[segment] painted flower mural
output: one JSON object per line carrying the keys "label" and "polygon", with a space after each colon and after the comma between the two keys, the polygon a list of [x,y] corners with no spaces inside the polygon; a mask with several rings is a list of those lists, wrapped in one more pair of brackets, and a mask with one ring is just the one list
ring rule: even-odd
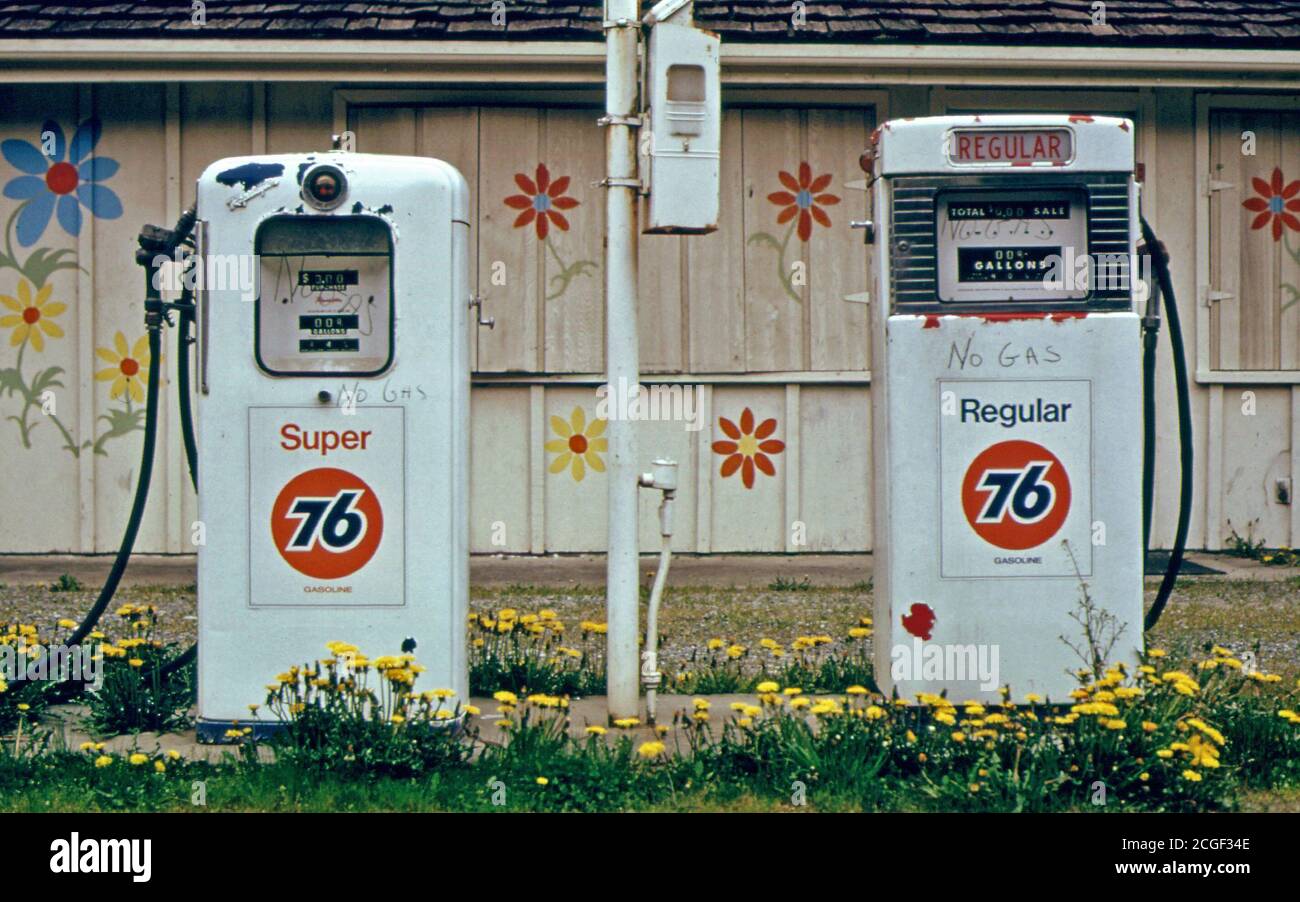
{"label": "painted flower mural", "polygon": [[[1300,178],[1287,183],[1280,168],[1275,166],[1269,181],[1257,176],[1250,180],[1257,195],[1246,199],[1242,205],[1246,210],[1256,214],[1251,222],[1251,230],[1260,230],[1269,228],[1273,242],[1281,242],[1283,250],[1300,266],[1300,248],[1292,248],[1288,230],[1300,232],[1300,216],[1292,215],[1300,212]],[[1288,299],[1279,310],[1284,311],[1300,302],[1300,288],[1283,281],[1279,287],[1288,295]]]}
{"label": "painted flower mural", "polygon": [[1252,185],[1259,196],[1249,198],[1243,202],[1243,207],[1258,214],[1251,223],[1251,229],[1257,230],[1270,226],[1273,241],[1279,241],[1283,236],[1283,226],[1300,232],[1300,218],[1291,214],[1300,210],[1300,180],[1295,180],[1284,186],[1284,177],[1280,168],[1275,167],[1269,182],[1257,176],[1252,178]]}
{"label": "painted flower mural", "polygon": [[597,472],[604,472],[606,468],[600,453],[608,451],[608,440],[604,435],[606,420],[596,419],[588,423],[585,412],[581,407],[575,407],[568,421],[561,417],[553,415],[550,419],[551,428],[559,437],[545,442],[544,450],[558,454],[549,467],[549,473],[557,474],[568,470],[575,482],[580,482],[584,479],[588,468]]}
{"label": "painted flower mural", "polygon": [[20,279],[17,288],[17,297],[0,294],[0,302],[10,313],[0,316],[0,328],[12,328],[9,344],[13,346],[21,346],[29,342],[36,352],[44,350],[45,337],[56,338],[63,337],[64,331],[54,320],[68,308],[65,303],[50,300],[54,286],[48,284],[36,290],[28,280]]}
{"label": "painted flower mural", "polygon": [[[117,161],[94,153],[102,133],[101,123],[93,117],[79,124],[68,141],[63,127],[49,119],[40,126],[35,144],[17,137],[0,141],[0,156],[18,172],[4,184],[3,197],[19,202],[5,220],[0,270],[13,270],[18,276],[11,289],[0,281],[0,329],[10,330],[8,346],[18,349],[12,366],[0,366],[0,397],[19,401],[17,412],[4,416],[17,427],[22,447],[31,449],[33,432],[47,421],[61,434],[64,449],[76,457],[88,449],[103,455],[108,441],[143,428],[142,409],[132,409],[131,400],[142,401],[138,380],[125,382],[121,392],[110,392],[112,399],[123,398],[124,406],[111,408],[96,419],[108,425],[89,439],[79,441],[60,418],[58,410],[65,369],[57,365],[31,367],[32,356],[46,352],[48,342],[65,336],[58,318],[69,306],[53,297],[56,289],[50,278],[62,270],[81,270],[75,247],[39,246],[24,255],[14,248],[30,248],[43,238],[53,220],[70,236],[79,236],[87,215],[111,220],[120,217],[124,210],[118,195],[101,183],[119,171]],[[147,364],[147,357],[132,356],[136,365]]]}
{"label": "painted flower mural", "polygon": [[770,437],[776,431],[778,424],[776,418],[768,418],[755,425],[755,417],[751,409],[747,407],[742,410],[738,425],[727,417],[719,417],[719,426],[728,439],[713,442],[712,449],[715,453],[725,456],[720,469],[720,477],[727,478],[739,471],[745,488],[753,489],[756,470],[772,477],[776,475],[775,464],[769,455],[779,455],[785,448],[785,442]]}
{"label": "painted flower mural", "polygon": [[825,173],[813,179],[811,166],[806,162],[800,162],[798,179],[790,173],[783,170],[778,173],[778,179],[787,190],[770,193],[767,198],[770,202],[783,208],[777,218],[778,225],[795,220],[800,241],[805,242],[811,239],[813,221],[827,228],[832,227],[832,222],[822,207],[840,203],[840,197],[825,192],[832,179],[831,174]]}
{"label": "painted flower mural", "polygon": [[813,235],[813,223],[826,227],[832,227],[832,221],[823,208],[838,204],[841,198],[824,190],[831,185],[832,175],[827,172],[814,177],[811,165],[802,160],[797,168],[798,176],[784,170],[778,171],[778,180],[784,189],[767,194],[767,201],[781,208],[775,220],[777,225],[790,224],[781,240],[767,232],[755,232],[746,240],[749,245],[768,245],[776,251],[778,256],[778,277],[786,293],[796,302],[801,302],[802,298],[794,279],[792,268],[785,260],[792,238],[796,233],[801,243],[808,243]]}
{"label": "painted flower mural", "polygon": [[110,158],[92,155],[102,131],[100,120],[92,118],[81,123],[68,143],[59,124],[49,120],[42,124],[38,146],[19,139],[9,139],[0,144],[0,155],[22,174],[6,183],[3,193],[6,198],[23,201],[17,220],[16,236],[21,247],[29,247],[39,241],[53,215],[68,235],[79,235],[82,224],[82,206],[97,218],[114,219],[122,216],[123,208],[116,194],[109,188],[98,183],[109,178],[119,170],[119,164]]}
{"label": "painted flower mural", "polygon": [[96,371],[95,380],[111,382],[110,398],[117,399],[128,395],[135,403],[143,403],[145,399],[143,380],[150,362],[147,334],[141,336],[130,349],[124,332],[116,331],[113,348],[100,347],[95,350],[96,355],[111,366]]}
{"label": "painted flower mural", "polygon": [[535,171],[535,180],[521,173],[516,173],[514,177],[523,194],[509,196],[504,200],[508,207],[523,210],[512,225],[517,228],[534,223],[538,240],[546,240],[549,230],[548,223],[552,222],[563,231],[569,231],[569,221],[558,211],[571,209],[579,205],[579,201],[566,194],[571,181],[570,176],[563,176],[552,181],[548,169],[544,163],[539,163]]}
{"label": "painted flower mural", "polygon": [[515,173],[513,180],[523,193],[508,196],[503,200],[507,207],[521,211],[512,224],[514,228],[533,227],[539,241],[543,243],[559,267],[559,272],[548,279],[552,287],[545,298],[549,301],[564,295],[574,278],[598,269],[594,260],[578,260],[571,264],[563,260],[553,240],[551,225],[564,233],[570,230],[570,222],[561,211],[574,209],[581,204],[577,199],[567,194],[571,181],[570,176],[565,175],[553,180],[547,166],[539,161],[532,178],[523,173]]}

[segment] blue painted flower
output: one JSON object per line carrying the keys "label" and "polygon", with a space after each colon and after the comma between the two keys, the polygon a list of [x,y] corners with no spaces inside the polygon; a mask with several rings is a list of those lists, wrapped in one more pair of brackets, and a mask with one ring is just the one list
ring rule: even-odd
{"label": "blue painted flower", "polygon": [[103,129],[98,119],[92,117],[78,127],[69,146],[60,125],[48,119],[41,127],[41,137],[52,139],[51,153],[47,155],[38,147],[20,139],[9,139],[0,143],[0,153],[13,166],[25,174],[10,180],[2,190],[5,197],[24,202],[17,219],[16,233],[20,246],[29,247],[39,240],[54,214],[67,234],[77,236],[81,230],[83,204],[96,218],[113,219],[122,216],[123,208],[118,196],[110,189],[97,183],[114,175],[120,167],[117,161],[91,155]]}

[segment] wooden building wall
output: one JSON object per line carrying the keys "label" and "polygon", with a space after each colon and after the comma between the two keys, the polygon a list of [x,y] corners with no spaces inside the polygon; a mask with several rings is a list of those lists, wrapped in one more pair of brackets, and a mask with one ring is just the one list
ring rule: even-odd
{"label": "wooden building wall", "polygon": [[[857,159],[874,124],[890,116],[969,111],[1030,110],[1121,113],[1135,119],[1147,214],[1174,256],[1175,280],[1196,384],[1197,494],[1190,544],[1219,548],[1232,528],[1277,545],[1300,543],[1300,506],[1279,501],[1279,483],[1300,473],[1300,215],[1291,227],[1289,202],[1300,199],[1300,106],[1293,98],[1200,93],[1187,89],[1113,91],[963,90],[901,86],[871,91],[728,91],[724,127],[722,219],[718,233],[701,237],[646,236],[641,243],[641,364],[646,384],[687,388],[698,405],[698,432],[679,420],[645,422],[640,439],[644,461],[666,454],[681,462],[678,551],[863,551],[871,548],[870,370],[865,295],[871,279],[869,250],[847,224],[868,210]],[[41,228],[16,216],[32,186],[7,152],[0,162],[0,220],[8,223],[0,266],[0,295],[15,301],[0,316],[17,317],[48,288],[40,346],[16,325],[0,326],[0,527],[0,551],[112,551],[119,540],[138,466],[141,409],[120,366],[143,334],[140,272],[131,261],[135,233],[143,222],[171,222],[192,197],[194,179],[210,160],[236,154],[325,149],[333,132],[352,131],[358,151],[436,155],[460,167],[472,187],[474,280],[496,329],[475,329],[472,409],[471,538],[475,552],[579,552],[603,548],[605,489],[595,389],[603,382],[603,196],[599,94],[588,91],[443,91],[243,82],[0,87],[0,138],[39,145],[46,120],[64,134],[66,161],[79,126],[100,123],[94,148],[76,160],[85,197],[76,229],[54,212]],[[195,514],[169,391],[150,507],[138,548],[163,552],[187,552]],[[1171,541],[1177,496],[1177,434],[1172,401],[1160,405],[1155,543]],[[765,464],[732,468],[728,444],[740,433],[763,443]],[[544,189],[554,201],[545,234],[521,217],[523,200]],[[821,213],[803,230],[781,195],[809,188]],[[645,548],[656,545],[653,498],[645,494],[642,512]],[[1172,398],[1167,345],[1162,337],[1160,391]],[[588,439],[580,470],[566,440],[576,431]]]}

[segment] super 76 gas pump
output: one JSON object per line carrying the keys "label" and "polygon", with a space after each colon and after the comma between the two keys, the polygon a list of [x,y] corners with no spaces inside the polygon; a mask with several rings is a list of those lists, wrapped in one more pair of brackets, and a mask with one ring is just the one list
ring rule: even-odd
{"label": "super 76 gas pump", "polygon": [[[1132,123],[1118,117],[998,115],[891,120],[872,137],[879,303],[873,305],[873,417],[875,472],[876,675],[883,691],[946,693],[952,699],[997,699],[999,686],[1009,686],[1016,701],[1032,693],[1060,702],[1076,684],[1071,672],[1093,663],[1082,616],[1111,661],[1131,661],[1143,643],[1143,488],[1142,323],[1134,306],[1144,292],[1132,265],[1140,232]],[[1090,616],[1081,605],[1085,589],[1095,608]]]}
{"label": "super 76 gas pump", "polygon": [[198,246],[206,283],[198,306],[199,514],[206,536],[198,551],[200,737],[220,738],[233,721],[256,725],[247,707],[264,699],[266,682],[289,666],[319,659],[330,641],[346,641],[373,655],[411,652],[427,669],[427,685],[453,689],[462,703],[469,697],[464,629],[468,594],[468,223],[466,182],[454,168],[437,160],[334,152],[219,160],[198,180]]}

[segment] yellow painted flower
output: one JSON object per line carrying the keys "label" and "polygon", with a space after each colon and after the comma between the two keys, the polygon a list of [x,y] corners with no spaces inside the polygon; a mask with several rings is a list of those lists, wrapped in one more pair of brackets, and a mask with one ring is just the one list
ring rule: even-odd
{"label": "yellow painted flower", "polygon": [[120,330],[114,335],[114,348],[98,347],[95,351],[96,355],[110,366],[95,372],[96,381],[111,381],[110,398],[117,399],[128,393],[132,401],[140,403],[144,401],[143,379],[150,362],[147,334],[142,336],[129,349],[126,337]]}
{"label": "yellow painted flower", "polygon": [[598,452],[608,452],[608,439],[603,436],[606,426],[606,420],[596,419],[588,424],[584,410],[579,406],[574,409],[568,422],[561,417],[552,414],[550,421],[552,429],[559,437],[545,442],[544,450],[558,454],[549,466],[549,472],[556,474],[568,468],[574,480],[578,483],[584,479],[588,467],[597,472],[605,472],[605,464]]}
{"label": "yellow painted flower", "polygon": [[66,310],[67,304],[49,301],[54,286],[48,284],[36,291],[33,298],[33,285],[27,279],[19,279],[16,298],[8,295],[0,295],[0,304],[12,313],[0,316],[0,327],[13,329],[10,339],[10,346],[18,346],[28,341],[36,351],[43,351],[45,337],[58,338],[64,335],[62,328],[52,319]]}

